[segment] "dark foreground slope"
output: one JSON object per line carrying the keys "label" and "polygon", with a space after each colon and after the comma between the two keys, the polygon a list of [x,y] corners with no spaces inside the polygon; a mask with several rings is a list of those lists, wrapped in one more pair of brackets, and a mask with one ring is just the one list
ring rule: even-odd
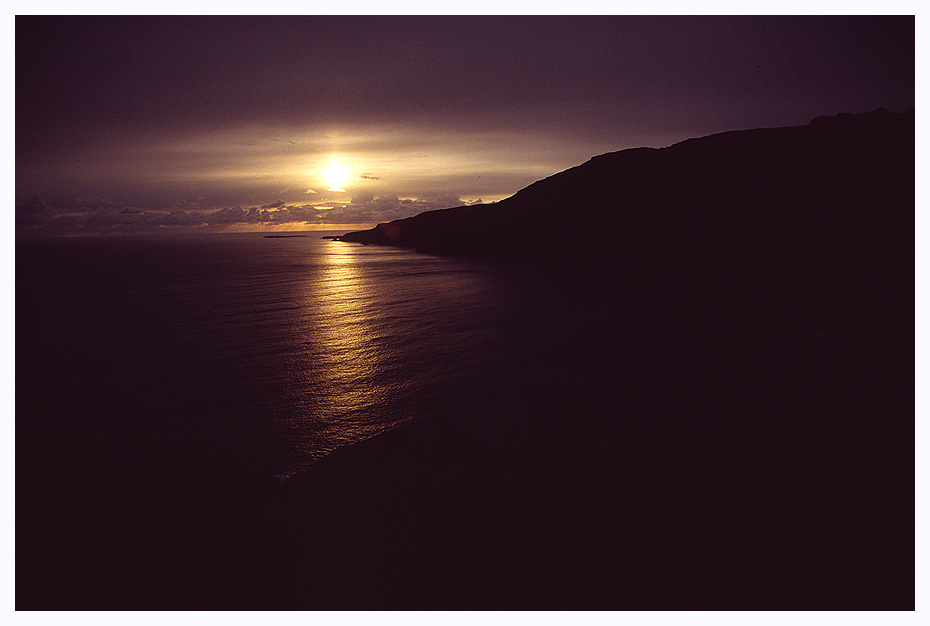
{"label": "dark foreground slope", "polygon": [[530,186],[496,205],[433,212],[344,236],[342,240],[408,246],[422,251],[534,263],[557,284],[573,284],[578,306],[540,296],[532,306],[551,321],[551,344],[539,354],[561,364],[551,378],[514,382],[506,392],[483,399],[487,439],[451,426],[422,424],[370,442],[302,481],[333,518],[313,517],[313,532],[330,538],[321,552],[341,578],[316,582],[333,605],[463,608],[744,609],[908,609],[914,603],[914,440],[913,300],[914,114],[879,113],[816,119],[809,126],[736,132],[692,140],[664,149],[634,149],[602,156]]}

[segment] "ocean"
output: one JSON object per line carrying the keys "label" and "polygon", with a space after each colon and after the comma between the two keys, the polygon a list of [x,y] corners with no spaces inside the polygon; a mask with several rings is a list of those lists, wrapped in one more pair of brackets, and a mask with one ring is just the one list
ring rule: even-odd
{"label": "ocean", "polygon": [[[912,378],[906,297],[885,298],[827,286],[820,301],[796,291],[694,266],[661,273],[623,267],[535,268],[419,254],[409,250],[335,242],[316,231],[301,237],[267,238],[255,233],[16,239],[16,561],[17,609],[494,608],[837,608],[834,598],[855,598],[842,606],[906,605],[908,590],[895,583],[913,566],[906,518],[885,515],[912,506],[912,460],[901,452],[912,430]],[[848,581],[864,561],[871,575]],[[565,246],[601,245],[566,237]]]}
{"label": "ocean", "polygon": [[334,449],[362,440],[412,420],[462,414],[462,409],[499,370],[513,368],[526,347],[519,291],[526,288],[527,271],[489,266],[479,262],[422,255],[406,250],[335,242],[316,232],[299,237],[267,238],[254,233],[174,236],[96,237],[17,241],[17,365],[19,426],[25,434],[37,423],[80,421],[118,429],[135,420],[152,420],[151,429],[178,429],[178,444],[188,455],[234,459],[240,468],[281,479],[307,468]]}
{"label": "ocean", "polygon": [[[300,237],[267,238],[256,233],[16,239],[16,369],[17,573],[21,601],[42,606],[136,607],[143,606],[204,606],[204,578],[197,574],[199,563],[212,562],[212,576],[250,541],[234,539],[268,523],[279,485],[335,451],[411,422],[445,424],[484,438],[518,436],[527,426],[504,418],[542,408],[566,380],[561,353],[579,329],[571,283],[531,269],[419,254],[408,250],[336,242],[321,237],[336,233],[312,232]],[[51,584],[58,589],[50,600],[45,594]]]}

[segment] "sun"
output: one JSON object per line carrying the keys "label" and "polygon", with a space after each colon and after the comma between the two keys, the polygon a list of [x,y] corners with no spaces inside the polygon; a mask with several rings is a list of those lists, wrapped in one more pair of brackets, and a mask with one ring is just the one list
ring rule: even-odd
{"label": "sun", "polygon": [[328,191],[346,191],[343,187],[348,179],[349,174],[347,169],[337,161],[333,161],[324,171],[324,176],[325,182],[329,187]]}

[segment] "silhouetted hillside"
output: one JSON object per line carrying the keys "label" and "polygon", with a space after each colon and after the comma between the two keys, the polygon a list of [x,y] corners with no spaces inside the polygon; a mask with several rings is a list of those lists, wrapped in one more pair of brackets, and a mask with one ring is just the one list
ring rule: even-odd
{"label": "silhouetted hillside", "polygon": [[685,141],[663,149],[640,148],[609,153],[535,183],[497,204],[461,207],[425,213],[342,236],[342,241],[401,246],[428,253],[544,263],[551,265],[596,261],[629,266],[706,263],[729,265],[743,257],[798,262],[852,248],[867,254],[892,233],[897,233],[912,220],[914,125],[913,111],[894,115],[882,109],[868,114],[817,118],[807,126],[729,132]]}

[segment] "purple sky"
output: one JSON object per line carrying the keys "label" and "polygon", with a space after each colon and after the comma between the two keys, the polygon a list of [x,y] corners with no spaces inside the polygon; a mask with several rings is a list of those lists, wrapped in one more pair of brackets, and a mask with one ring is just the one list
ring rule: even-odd
{"label": "purple sky", "polygon": [[[887,108],[895,112],[914,106],[914,17],[380,17],[16,17],[16,231],[67,232],[132,231],[207,224],[208,228],[307,228],[327,224],[364,226],[430,209],[505,198],[530,183],[605,152],[639,146],[664,146],[684,139],[733,129],[804,124],[815,116]],[[565,206],[566,223],[585,223],[584,206]]]}

